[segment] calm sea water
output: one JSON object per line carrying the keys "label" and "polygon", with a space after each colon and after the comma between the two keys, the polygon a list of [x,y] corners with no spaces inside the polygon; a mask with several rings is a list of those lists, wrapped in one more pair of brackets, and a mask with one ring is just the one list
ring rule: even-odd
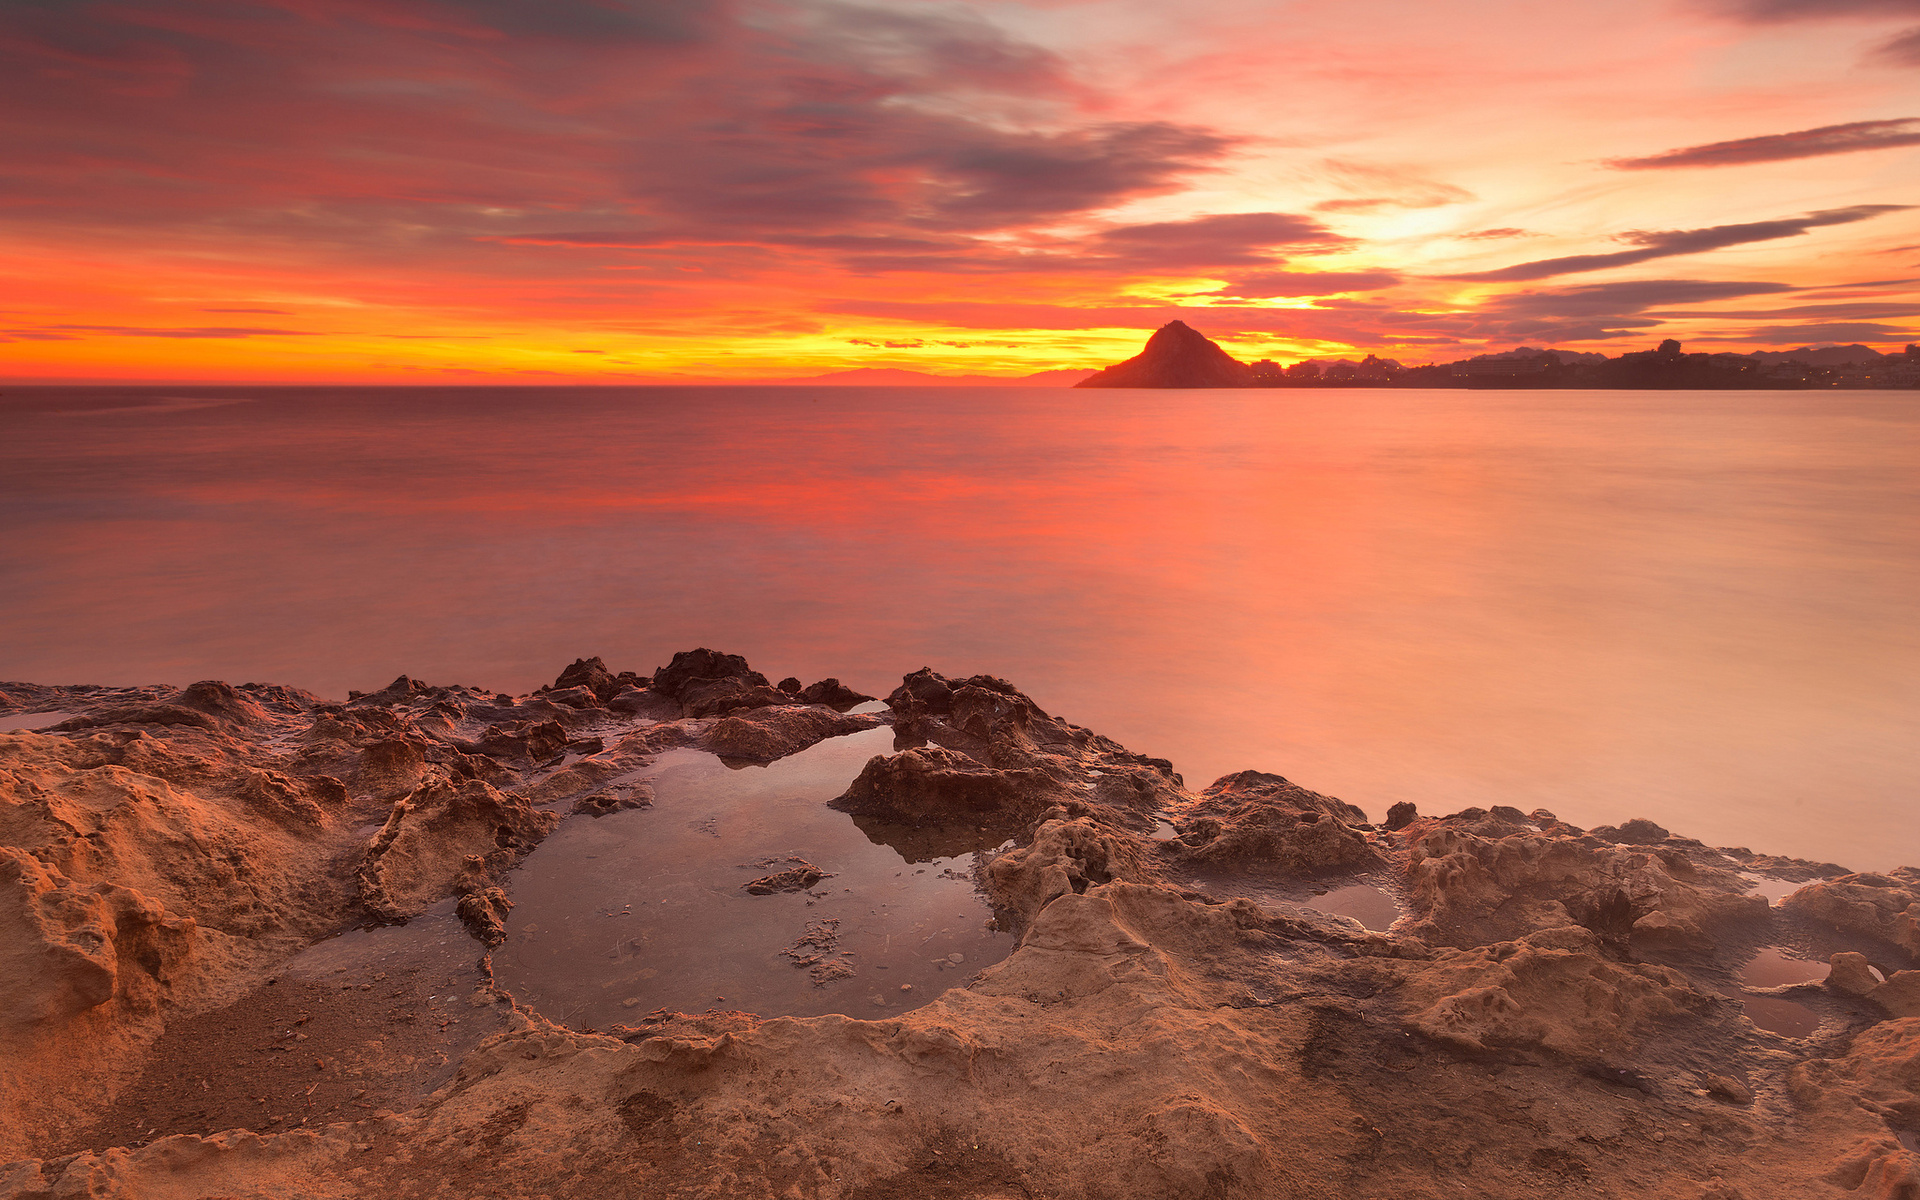
{"label": "calm sea water", "polygon": [[833,675],[880,695],[917,666],[1010,677],[1049,709],[1173,762],[1193,785],[1248,766],[1277,772],[1379,814],[1400,799],[1432,812],[1498,803],[1547,808],[1586,826],[1645,815],[1691,837],[1873,868],[1920,861],[1920,397],[1904,393],[1158,392],[981,389],[176,389],[8,389],[0,398],[0,677],[48,682],[276,681],[339,697],[400,675],[519,690],[547,681],[578,655],[645,672],[695,644],[741,653],[772,677]]}

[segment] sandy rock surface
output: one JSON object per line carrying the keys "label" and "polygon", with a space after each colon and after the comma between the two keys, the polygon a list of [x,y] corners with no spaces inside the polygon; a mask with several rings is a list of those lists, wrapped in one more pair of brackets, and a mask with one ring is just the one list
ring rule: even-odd
{"label": "sandy rock surface", "polygon": [[[340,704],[269,685],[115,689],[0,684],[6,713],[73,713],[45,730],[0,733],[0,1161],[0,1197],[1059,1197],[1063,1198],[1672,1196],[1683,1200],[1920,1199],[1920,871],[1871,874],[1690,841],[1644,819],[1584,832],[1545,812],[1498,808],[1431,817],[1401,805],[1378,827],[1355,805],[1252,770],[1191,792],[1169,765],[1052,716],[1006,680],[913,672],[878,714],[844,713],[865,698],[835,681],[774,686],[739,657],[700,649],[645,677],[582,658],[530,697],[401,680]],[[860,769],[832,807],[927,855],[1004,836],[973,877],[1018,949],[917,1008],[878,1017],[658,1011],[600,1031],[569,1028],[496,984],[489,955],[505,938],[519,864],[562,824],[648,807],[656,755],[700,751],[745,770],[878,723],[894,726],[895,748]],[[751,881],[756,904],[803,903],[832,876],[797,858]],[[1833,966],[1784,984],[1742,974],[1768,954]],[[1357,888],[1394,907],[1391,928],[1340,914],[1338,897]],[[1780,906],[1755,894],[1766,877],[1802,885]]]}

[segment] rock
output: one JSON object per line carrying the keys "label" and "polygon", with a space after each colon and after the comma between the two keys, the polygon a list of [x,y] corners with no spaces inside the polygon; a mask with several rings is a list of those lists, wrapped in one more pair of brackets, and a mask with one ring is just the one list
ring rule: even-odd
{"label": "rock", "polygon": [[423,752],[415,743],[401,739],[386,739],[365,745],[359,753],[356,781],[363,791],[382,798],[391,798],[403,795],[418,786],[423,780],[427,765]]}
{"label": "rock", "polygon": [[505,919],[513,907],[513,903],[502,889],[496,886],[474,890],[462,896],[456,907],[457,914],[469,932],[486,946],[493,947],[503,944],[506,940]]}
{"label": "rock", "polygon": [[1418,816],[1417,807],[1411,802],[1402,801],[1394,804],[1389,808],[1384,827],[1389,831],[1397,831],[1412,823]]}
{"label": "rock", "polygon": [[600,703],[607,703],[621,690],[622,684],[606,667],[602,659],[596,656],[588,659],[579,659],[560,673],[553,686],[553,691],[562,691],[577,687],[584,687],[591,691]]}
{"label": "rock", "polygon": [[357,873],[361,898],[367,909],[384,919],[397,920],[416,914],[443,897],[477,887],[481,881],[500,874],[534,848],[561,819],[557,814],[537,810],[523,797],[507,795],[482,782],[472,781],[456,787],[445,783],[428,783],[395,804],[386,822],[369,845]]}
{"label": "rock", "polygon": [[1669,831],[1651,821],[1641,818],[1634,818],[1617,827],[1596,827],[1590,831],[1593,836],[1620,844],[1639,845],[1658,845],[1670,837]]}
{"label": "rock", "polygon": [[744,687],[770,687],[764,675],[752,670],[744,658],[703,648],[675,653],[669,666],[658,669],[653,676],[652,690],[685,704],[689,689],[699,684],[730,680]]}
{"label": "rock", "polygon": [[805,860],[796,860],[796,866],[755,879],[743,885],[745,890],[754,895],[765,895],[806,891],[825,879],[833,877],[831,873],[823,872]]}
{"label": "rock", "polygon": [[1920,873],[1908,868],[1895,874],[1858,873],[1812,882],[1783,899],[1782,906],[1840,929],[1888,943],[1920,958]]}
{"label": "rock", "polygon": [[1177,319],[1162,326],[1151,336],[1140,354],[1100,371],[1073,386],[1088,388],[1118,387],[1135,388],[1217,388],[1250,386],[1253,381],[1252,368],[1231,357],[1220,346]]}
{"label": "rock", "polygon": [[1365,813],[1350,804],[1306,790],[1277,775],[1246,771],[1221,778],[1179,812],[1179,825],[1185,832],[1168,846],[1188,862],[1211,865],[1229,864],[1276,869],[1290,874],[1308,875],[1377,863],[1380,857],[1352,825],[1365,823]]}
{"label": "rock", "polygon": [[681,692],[682,705],[688,716],[697,718],[718,715],[743,709],[792,704],[793,697],[765,683],[751,684],[734,678],[692,683]]}
{"label": "rock", "polygon": [[842,796],[830,802],[831,807],[850,814],[882,816],[905,823],[957,820],[987,814],[1036,814],[1060,798],[1061,791],[1050,777],[1038,771],[1008,771],[986,766],[967,755],[940,747],[922,747],[871,759]]}
{"label": "rock", "polygon": [[1866,993],[1867,998],[1887,1011],[1892,1017],[1903,1018],[1920,1017],[1920,970],[1898,971]]}
{"label": "rock", "polygon": [[825,705],[844,711],[859,704],[872,701],[876,698],[857,691],[843,684],[836,678],[827,678],[806,686],[799,695],[808,703]]}
{"label": "rock", "polygon": [[1863,955],[1856,952],[1837,952],[1830,957],[1830,973],[1824,985],[1829,989],[1846,995],[1863,996],[1881,983],[1872,973],[1868,959]]}
{"label": "rock", "polygon": [[574,800],[570,811],[575,814],[599,817],[622,811],[650,808],[653,804],[653,793],[650,783],[640,782],[623,786],[621,790],[590,795]]}
{"label": "rock", "polygon": [[699,744],[713,753],[728,758],[764,762],[788,756],[826,739],[872,728],[880,723],[879,716],[852,716],[827,712],[814,708],[785,706],[776,708],[759,708],[729,715],[711,725],[699,736]]}
{"label": "rock", "polygon": [[1753,1103],[1753,1094],[1750,1088],[1739,1081],[1724,1075],[1716,1074],[1707,1074],[1701,1080],[1709,1094],[1738,1105],[1747,1105]]}
{"label": "rock", "polygon": [[775,686],[780,690],[794,696],[799,696],[803,689],[801,681],[796,677],[789,676],[779,681]]}
{"label": "rock", "polygon": [[597,707],[600,703],[600,699],[592,689],[584,686],[576,686],[567,688],[550,690],[544,693],[544,699],[551,703],[577,709]]}

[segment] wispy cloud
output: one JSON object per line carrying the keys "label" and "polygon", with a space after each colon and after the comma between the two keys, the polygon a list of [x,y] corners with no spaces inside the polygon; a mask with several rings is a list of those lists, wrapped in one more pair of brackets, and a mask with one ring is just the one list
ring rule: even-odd
{"label": "wispy cloud", "polygon": [[1892,212],[1908,210],[1911,206],[1875,204],[1820,211],[1802,217],[1716,226],[1690,230],[1636,231],[1622,235],[1622,239],[1639,245],[1637,249],[1605,254],[1580,255],[1533,261],[1491,271],[1451,275],[1444,278],[1459,281],[1524,281],[1635,264],[1660,258],[1691,254],[1732,246],[1802,235],[1814,228],[1851,223]]}
{"label": "wispy cloud", "polygon": [[1608,160],[1607,165],[1616,169],[1636,170],[1723,166],[1787,160],[1906,146],[1920,145],[1920,118],[1859,121],[1780,134],[1759,136],[1677,149],[1646,157]]}

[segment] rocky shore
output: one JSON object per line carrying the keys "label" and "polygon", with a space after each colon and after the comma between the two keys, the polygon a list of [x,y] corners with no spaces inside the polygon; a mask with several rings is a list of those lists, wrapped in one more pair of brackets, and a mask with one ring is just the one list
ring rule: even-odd
{"label": "rocky shore", "polygon": [[[1871,874],[1677,837],[1647,819],[1583,831],[1546,812],[1497,807],[1430,816],[1401,804],[1383,817],[1254,770],[1190,790],[1169,765],[1047,713],[1006,680],[915,671],[880,705],[832,680],[771,682],[737,657],[698,649],[643,677],[585,659],[530,696],[400,680],[340,704],[277,685],[112,688],[0,683],[0,1197],[1036,1197],[1083,1198],[1660,1196],[1691,1200],[1920,1199],[1920,869]],[[491,957],[509,936],[516,868],[564,823],[653,818],[650,769],[669,751],[698,750],[745,769],[886,724],[894,737],[831,804],[857,821],[920,832],[931,855],[947,829],[1003,841],[975,858],[974,881],[1017,949],[919,1007],[876,1017],[654,1011],[602,1029],[573,1028],[496,981]],[[752,880],[770,895],[819,895],[835,864],[800,862]],[[1366,883],[1398,910],[1378,928],[1327,910],[1341,888]],[[1758,960],[1821,963],[1809,978],[1773,985],[1750,970]]]}

